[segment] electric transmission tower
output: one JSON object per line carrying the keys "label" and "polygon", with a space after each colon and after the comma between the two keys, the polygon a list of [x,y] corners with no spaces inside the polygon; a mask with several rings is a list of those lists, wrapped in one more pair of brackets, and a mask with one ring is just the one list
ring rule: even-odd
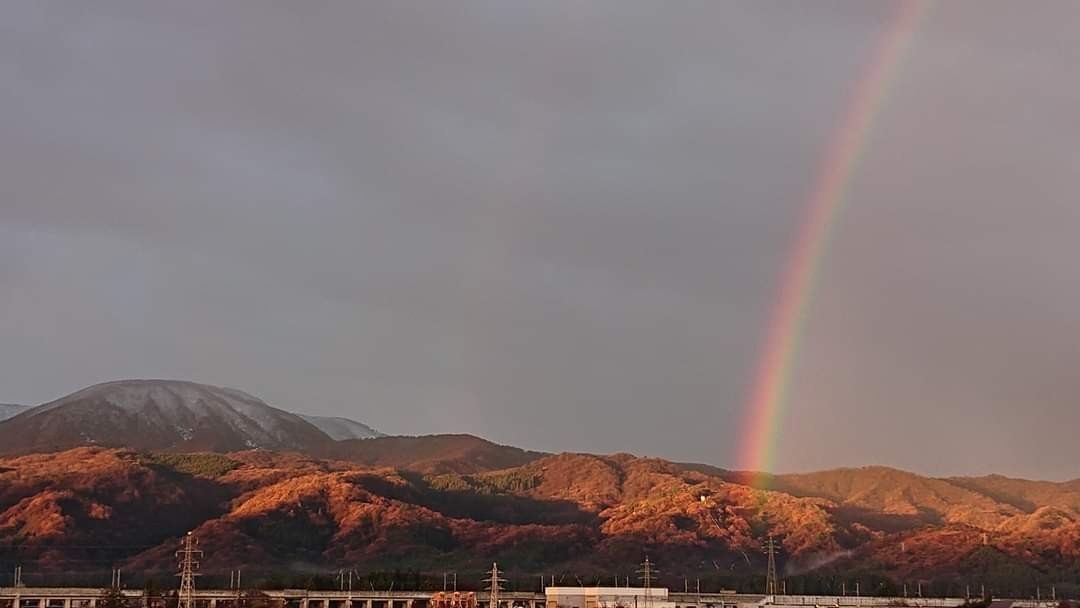
{"label": "electric transmission tower", "polygon": [[199,566],[198,558],[202,556],[203,552],[195,548],[198,543],[190,531],[184,539],[181,549],[175,553],[179,561],[180,579],[179,602],[178,608],[195,608],[194,591],[194,582]]}
{"label": "electric transmission tower", "polygon": [[644,588],[644,608],[650,608],[651,600],[651,589],[654,578],[660,573],[655,567],[655,563],[652,563],[647,555],[641,564],[641,568],[637,572]]}
{"label": "electric transmission tower", "polygon": [[500,572],[497,566],[494,562],[488,578],[482,580],[488,584],[489,596],[489,608],[499,608],[499,594],[502,583],[506,582],[505,579],[500,577]]}
{"label": "electric transmission tower", "polygon": [[771,535],[765,545],[765,550],[768,560],[768,565],[765,595],[775,595],[779,594],[779,584],[776,565],[776,554],[779,550],[779,546]]}

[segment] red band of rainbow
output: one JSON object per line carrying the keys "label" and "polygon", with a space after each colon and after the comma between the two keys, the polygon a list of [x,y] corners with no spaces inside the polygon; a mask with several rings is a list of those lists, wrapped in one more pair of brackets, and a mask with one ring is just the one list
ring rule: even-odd
{"label": "red band of rainbow", "polygon": [[[781,281],[746,408],[740,466],[745,471],[765,473],[773,470],[776,447],[789,397],[789,390],[805,322],[822,261],[826,256],[831,234],[875,119],[883,106],[904,54],[927,7],[925,0],[903,0],[870,61],[865,74],[857,83],[841,123],[828,144],[824,160],[805,205],[805,213]],[[753,480],[760,485],[767,477]]]}

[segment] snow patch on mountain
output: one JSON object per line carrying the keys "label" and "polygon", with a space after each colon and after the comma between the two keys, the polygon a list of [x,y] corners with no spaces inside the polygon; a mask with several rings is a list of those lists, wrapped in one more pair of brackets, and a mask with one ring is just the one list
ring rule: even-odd
{"label": "snow patch on mountain", "polygon": [[142,422],[154,427],[170,429],[185,440],[191,439],[195,429],[195,422],[209,418],[221,418],[225,424],[247,435],[259,435],[282,439],[287,435],[281,428],[282,417],[292,417],[296,415],[272,407],[255,397],[237,390],[180,381],[133,380],[104,383],[89,387],[59,400],[34,408],[30,416],[37,416],[73,403],[89,399],[106,403],[130,415],[140,418]]}
{"label": "snow patch on mountain", "polygon": [[147,446],[158,449],[246,449],[255,447],[303,450],[330,440],[326,434],[297,415],[271,406],[259,399],[242,391],[184,381],[162,380],[125,380],[94,385],[55,401],[28,410],[17,419],[6,422],[4,426],[15,423],[37,443],[62,446],[87,433],[111,445]]}
{"label": "snow patch on mountain", "polygon": [[0,404],[0,420],[4,420],[13,417],[31,408],[29,406],[10,404]]}
{"label": "snow patch on mountain", "polygon": [[338,441],[350,439],[367,439],[386,436],[386,435],[362,423],[343,417],[330,417],[306,415],[300,414],[302,418],[317,427],[333,439]]}

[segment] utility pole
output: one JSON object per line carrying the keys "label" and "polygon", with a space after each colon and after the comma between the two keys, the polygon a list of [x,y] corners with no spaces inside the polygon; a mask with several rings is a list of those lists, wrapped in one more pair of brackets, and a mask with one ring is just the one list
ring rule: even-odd
{"label": "utility pole", "polygon": [[488,583],[489,597],[489,608],[499,608],[499,594],[502,583],[506,581],[499,576],[500,572],[497,566],[497,563],[493,563],[489,577],[482,581]]}
{"label": "utility pole", "polygon": [[23,587],[22,578],[22,566],[15,566],[14,583],[14,587]]}
{"label": "utility pole", "polygon": [[339,583],[339,590],[344,591],[348,590],[351,594],[352,588],[352,568],[347,572],[343,569],[339,569],[337,576]]}
{"label": "utility pole", "polygon": [[240,568],[234,571],[230,570],[231,583],[234,582],[235,600],[234,605],[238,608],[240,608],[244,602],[242,601],[241,582],[241,573]]}
{"label": "utility pole", "polygon": [[768,566],[765,595],[776,596],[780,592],[775,557],[779,547],[774,539],[770,534],[765,546],[765,550],[768,560]]}
{"label": "utility pole", "polygon": [[198,544],[192,533],[188,532],[184,539],[181,550],[177,551],[176,555],[180,561],[179,566],[180,571],[178,575],[181,579],[178,608],[196,608],[194,598],[194,582],[199,566],[198,558],[202,556],[203,552],[195,548]]}

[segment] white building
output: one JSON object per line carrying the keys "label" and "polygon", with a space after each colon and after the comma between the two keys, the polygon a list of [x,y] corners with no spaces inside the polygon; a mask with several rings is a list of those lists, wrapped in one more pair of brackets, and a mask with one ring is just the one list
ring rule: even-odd
{"label": "white building", "polygon": [[545,587],[546,608],[675,608],[675,603],[668,598],[668,588],[614,587]]}

